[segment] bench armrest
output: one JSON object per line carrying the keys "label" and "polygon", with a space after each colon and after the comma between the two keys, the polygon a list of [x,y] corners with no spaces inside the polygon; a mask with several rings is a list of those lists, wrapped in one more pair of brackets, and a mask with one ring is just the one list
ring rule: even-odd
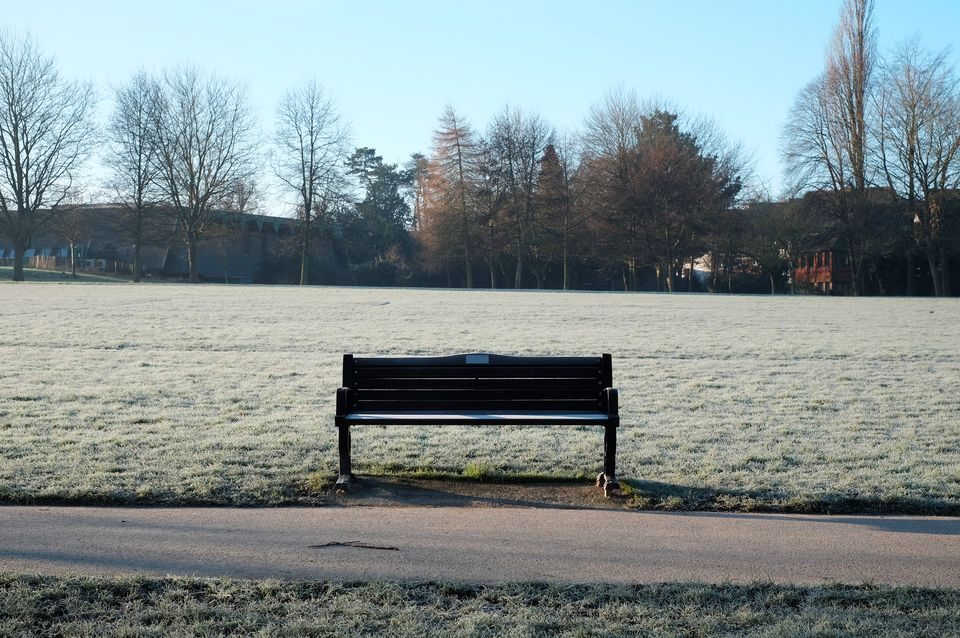
{"label": "bench armrest", "polygon": [[606,413],[611,417],[619,421],[619,394],[617,388],[606,388],[604,391],[604,405]]}
{"label": "bench armrest", "polygon": [[336,407],[335,416],[340,417],[346,416],[348,414],[348,410],[351,403],[351,396],[350,398],[351,389],[346,387],[337,388],[336,399]]}

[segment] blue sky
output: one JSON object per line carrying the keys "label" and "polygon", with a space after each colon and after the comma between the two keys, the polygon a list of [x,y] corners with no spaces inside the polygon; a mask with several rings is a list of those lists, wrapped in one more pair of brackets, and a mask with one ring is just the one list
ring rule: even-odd
{"label": "blue sky", "polygon": [[[825,49],[840,10],[841,0],[611,1],[409,1],[207,0],[150,2],[102,0],[11,2],[3,10],[3,25],[35,35],[44,50],[55,55],[66,75],[93,80],[102,92],[104,113],[109,109],[109,90],[139,68],[156,69],[185,62],[245,81],[265,136],[271,131],[275,102],[284,91],[312,76],[322,83],[352,126],[354,145],[375,147],[389,162],[400,162],[416,151],[429,152],[433,128],[445,104],[452,104],[480,129],[507,104],[535,110],[562,131],[579,128],[590,107],[612,88],[621,87],[674,102],[688,113],[710,115],[732,139],[739,140],[755,155],[758,175],[776,191],[780,187],[779,134],[796,93],[822,69]],[[929,48],[955,47],[960,5],[956,0],[877,0],[875,17],[882,51],[914,34]]]}

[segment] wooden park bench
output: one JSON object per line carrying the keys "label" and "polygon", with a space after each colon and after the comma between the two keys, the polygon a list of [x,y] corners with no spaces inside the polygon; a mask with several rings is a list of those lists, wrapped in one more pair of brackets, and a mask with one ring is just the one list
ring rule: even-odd
{"label": "wooden park bench", "polygon": [[616,432],[619,424],[618,391],[612,387],[612,357],[608,354],[592,357],[531,357],[488,354],[465,354],[441,357],[356,357],[346,353],[343,360],[343,387],[337,390],[335,423],[339,431],[339,476],[336,489],[347,490],[354,479],[351,461],[351,425],[595,425],[605,427],[603,470],[596,482],[608,496],[619,487],[616,471]]}

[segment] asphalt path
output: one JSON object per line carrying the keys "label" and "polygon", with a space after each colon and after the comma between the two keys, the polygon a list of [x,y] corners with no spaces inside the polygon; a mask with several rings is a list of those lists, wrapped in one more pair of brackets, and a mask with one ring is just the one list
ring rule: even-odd
{"label": "asphalt path", "polygon": [[763,514],[669,513],[541,508],[336,507],[271,509],[38,507],[0,506],[0,570],[62,574],[129,574],[223,576],[250,578],[364,580],[371,579],[442,580],[486,583],[524,581],[642,583],[668,581],[813,583],[875,583],[960,587],[960,518],[928,517],[816,516]]}

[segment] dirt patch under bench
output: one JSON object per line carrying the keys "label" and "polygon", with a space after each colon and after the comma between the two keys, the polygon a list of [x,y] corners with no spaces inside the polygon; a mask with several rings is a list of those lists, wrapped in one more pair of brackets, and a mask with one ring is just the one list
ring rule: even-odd
{"label": "dirt patch under bench", "polygon": [[339,493],[331,489],[325,500],[328,505],[353,506],[375,505],[379,506],[496,507],[533,507],[619,509],[625,507],[628,499],[622,496],[604,497],[602,490],[591,483],[579,482],[528,482],[510,483],[487,481],[481,482],[429,479],[375,477],[360,476],[347,493]]}

